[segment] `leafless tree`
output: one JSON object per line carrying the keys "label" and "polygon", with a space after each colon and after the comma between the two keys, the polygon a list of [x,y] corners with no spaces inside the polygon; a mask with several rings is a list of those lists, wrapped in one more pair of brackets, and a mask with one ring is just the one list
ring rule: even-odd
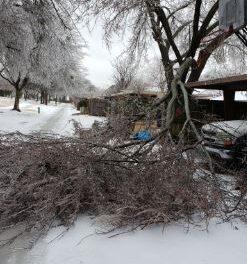
{"label": "leafless tree", "polygon": [[130,89],[139,93],[146,91],[146,90],[151,87],[149,87],[149,84],[144,76],[140,74],[138,74],[133,80],[131,84]]}
{"label": "leafless tree", "polygon": [[160,59],[156,57],[153,57],[149,62],[147,67],[145,67],[145,71],[148,76],[148,79],[152,86],[159,89],[161,92],[165,92],[167,89],[167,83],[166,81],[164,69],[162,63]]}
{"label": "leafless tree", "polygon": [[130,88],[132,82],[137,73],[137,69],[133,62],[127,57],[128,58],[118,58],[113,65],[114,72],[113,77],[114,87],[115,92],[119,92],[127,89]]}
{"label": "leafless tree", "polygon": [[140,53],[146,50],[151,40],[157,44],[165,74],[165,78],[167,83],[168,93],[154,103],[153,108],[162,106],[164,109],[165,121],[163,125],[162,135],[169,133],[172,125],[177,115],[177,110],[179,107],[185,116],[184,123],[181,127],[182,134],[188,127],[193,130],[197,139],[201,141],[200,133],[198,133],[192,119],[190,112],[190,96],[187,94],[193,92],[187,90],[185,83],[198,80],[210,57],[233,33],[232,31],[226,32],[222,32],[217,29],[219,24],[217,13],[219,4],[217,0],[206,1],[202,0],[190,0],[186,1],[178,0],[174,1],[158,0],[147,0],[143,1],[133,0],[120,2],[116,0],[105,1],[87,0],[77,0],[85,9],[85,18],[87,23],[93,15],[97,17],[100,16],[104,18],[105,40],[109,41],[113,34],[124,35],[128,30],[129,42],[128,52],[133,56],[136,55],[136,51]]}

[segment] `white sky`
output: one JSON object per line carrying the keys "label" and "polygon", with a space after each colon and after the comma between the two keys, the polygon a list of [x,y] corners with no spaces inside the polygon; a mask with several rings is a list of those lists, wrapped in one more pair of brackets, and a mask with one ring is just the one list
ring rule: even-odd
{"label": "white sky", "polygon": [[[105,89],[112,85],[112,79],[113,71],[112,62],[125,50],[128,43],[128,31],[127,31],[124,39],[119,38],[121,37],[114,36],[111,41],[111,46],[109,50],[103,39],[104,32],[103,31],[101,22],[98,22],[90,32],[87,28],[80,28],[81,35],[83,36],[87,43],[88,47],[85,51],[87,55],[83,60],[83,65],[88,69],[88,74],[87,78],[96,86],[101,89]],[[157,52],[157,48],[155,43],[149,47],[148,56],[150,58],[161,56]],[[146,64],[147,60],[143,63]]]}
{"label": "white sky", "polygon": [[96,25],[91,33],[87,28],[83,28],[80,30],[81,34],[85,39],[87,43],[88,47],[85,51],[87,55],[83,61],[83,65],[87,68],[88,72],[88,79],[96,86],[101,89],[105,89],[112,84],[112,79],[113,69],[111,64],[116,57],[121,53],[124,47],[120,42],[115,39],[112,45],[110,51],[107,47],[103,40],[103,31],[100,25]]}

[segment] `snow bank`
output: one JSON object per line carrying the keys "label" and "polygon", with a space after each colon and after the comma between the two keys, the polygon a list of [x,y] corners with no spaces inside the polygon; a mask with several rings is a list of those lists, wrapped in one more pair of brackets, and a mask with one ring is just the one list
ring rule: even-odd
{"label": "snow bank", "polygon": [[209,233],[201,228],[191,228],[189,232],[182,226],[174,226],[166,227],[163,232],[162,227],[156,227],[145,230],[136,231],[111,238],[106,235],[95,235],[95,227],[87,216],[78,219],[74,227],[62,236],[56,239],[65,229],[61,227],[52,229],[46,237],[40,240],[36,246],[29,252],[20,256],[18,251],[3,263],[13,264],[117,264],[151,264],[149,263],[162,264],[166,263],[173,264],[233,264],[231,263],[245,264],[247,260],[246,253],[247,227],[240,223],[232,225],[228,223],[216,225],[216,221],[209,226]]}

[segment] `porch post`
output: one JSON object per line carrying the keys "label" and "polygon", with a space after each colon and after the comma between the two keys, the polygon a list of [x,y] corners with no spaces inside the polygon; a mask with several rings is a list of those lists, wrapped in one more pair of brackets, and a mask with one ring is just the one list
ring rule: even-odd
{"label": "porch post", "polygon": [[229,87],[227,87],[223,90],[224,96],[224,114],[225,120],[230,120],[234,119],[235,115],[234,107],[235,91],[233,90],[229,90],[228,91]]}

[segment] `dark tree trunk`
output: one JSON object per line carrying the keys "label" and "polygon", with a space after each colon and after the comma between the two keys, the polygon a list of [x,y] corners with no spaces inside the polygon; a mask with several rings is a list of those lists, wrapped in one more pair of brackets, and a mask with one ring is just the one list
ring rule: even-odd
{"label": "dark tree trunk", "polygon": [[174,77],[173,71],[173,67],[169,57],[169,48],[163,39],[162,35],[162,31],[160,27],[160,23],[155,20],[155,17],[150,4],[148,3],[146,3],[148,8],[149,17],[151,22],[153,33],[153,39],[155,40],[158,45],[162,59],[162,63],[165,71],[165,74],[167,82],[167,86],[170,91],[171,88],[171,84]]}
{"label": "dark tree trunk", "polygon": [[188,82],[193,82],[198,81],[206,65],[208,60],[211,55],[211,53],[206,50],[201,50],[199,53],[199,55],[196,64],[192,69],[191,73],[189,77]]}
{"label": "dark tree trunk", "polygon": [[46,90],[44,93],[44,104],[47,105],[48,105],[48,94]]}
{"label": "dark tree trunk", "polygon": [[223,42],[233,34],[233,32],[225,32],[215,37],[215,39],[207,45],[207,47],[200,51],[196,62],[192,68],[191,74],[190,75],[188,79],[188,82],[193,82],[198,81],[211,55],[217,48],[221,46]]}
{"label": "dark tree trunk", "polygon": [[28,98],[29,100],[28,95],[27,91],[24,91],[24,96],[25,102]]}
{"label": "dark tree trunk", "polygon": [[44,91],[41,91],[40,102],[42,105],[44,102]]}
{"label": "dark tree trunk", "polygon": [[15,97],[15,101],[14,105],[13,110],[20,112],[21,112],[19,107],[19,103],[21,95],[21,89],[19,87],[15,87],[15,92],[16,90]]}

